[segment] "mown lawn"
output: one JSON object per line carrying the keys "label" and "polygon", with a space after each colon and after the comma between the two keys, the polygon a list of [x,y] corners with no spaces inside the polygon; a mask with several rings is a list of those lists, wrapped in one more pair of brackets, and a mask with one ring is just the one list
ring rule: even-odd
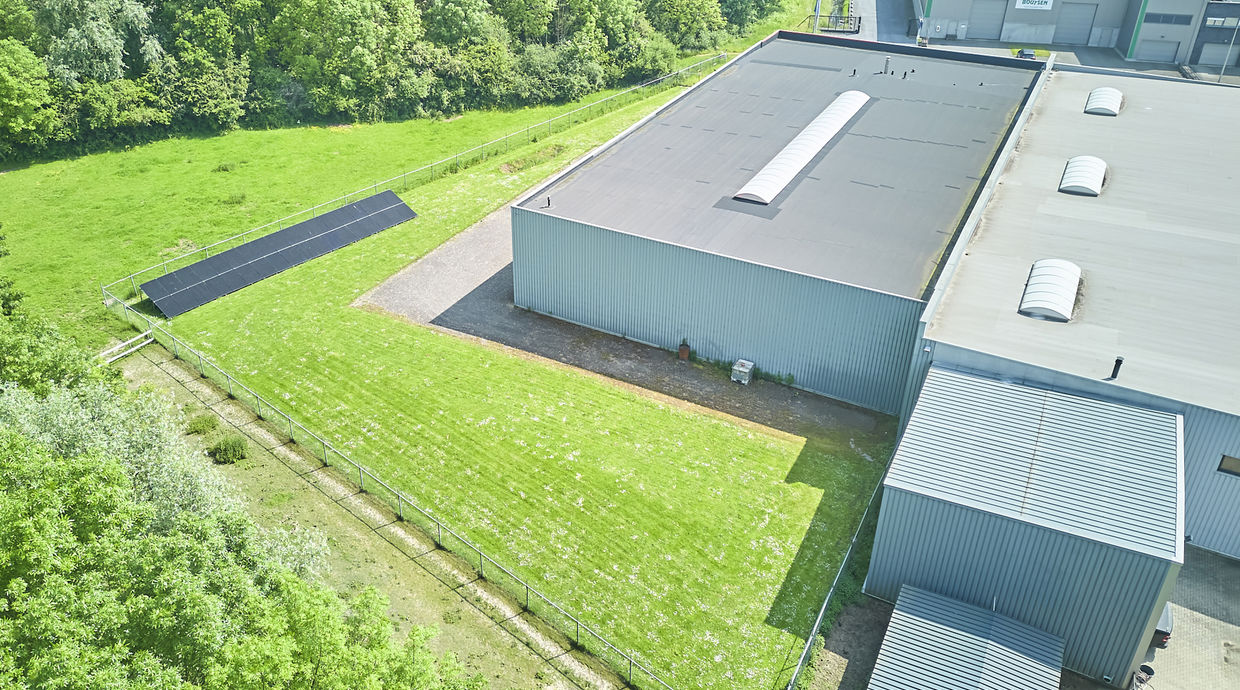
{"label": "mown lawn", "polygon": [[[677,688],[770,688],[794,659],[887,456],[894,428],[882,418],[869,430],[779,432],[645,396],[588,375],[350,307],[356,297],[671,97],[670,92],[403,194],[421,217],[195,310],[173,322],[172,329],[270,399],[470,536],[500,561],[531,577],[544,592],[646,662]],[[53,315],[81,338],[98,344],[123,330],[98,304],[97,285],[162,259],[178,247],[201,245],[545,118],[551,109],[469,115],[450,122],[238,133],[215,139],[184,139],[9,172],[0,177],[0,218],[13,253],[9,265],[32,305]],[[511,173],[510,161],[536,162]]]}

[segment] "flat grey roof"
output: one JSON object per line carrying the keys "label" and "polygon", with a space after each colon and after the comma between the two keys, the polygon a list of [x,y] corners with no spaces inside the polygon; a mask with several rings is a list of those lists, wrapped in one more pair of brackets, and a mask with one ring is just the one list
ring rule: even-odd
{"label": "flat grey roof", "polygon": [[[730,257],[915,298],[921,295],[1038,71],[1028,68],[990,65],[959,59],[891,54],[892,74],[883,74],[886,51],[780,38],[754,50],[523,203],[524,208]],[[732,195],[845,90],[865,91],[872,99],[769,206],[734,200]]]}
{"label": "flat grey roof", "polygon": [[[1094,380],[1109,377],[1115,356],[1126,358],[1119,377],[1109,384],[1232,414],[1240,414],[1240,220],[1240,141],[1235,118],[1240,111],[1240,90],[1195,82],[1160,81],[1125,76],[1056,71],[1032,106],[1032,116],[967,249],[927,329],[928,338]],[[1018,315],[1017,309],[1031,264],[1041,258],[1067,259],[1082,268],[1082,285],[1074,316],[1068,324],[1039,321]],[[1110,172],[1100,197],[1067,196],[1056,190],[1067,159],[1084,153],[1105,159]],[[1107,85],[1123,91],[1126,103],[1117,117],[1085,115],[1082,111],[1090,89]]]}
{"label": "flat grey roof", "polygon": [[908,585],[902,587],[870,679],[869,690],[953,689],[1004,690],[1058,690],[1065,644],[1062,639],[1016,620]]}
{"label": "flat grey roof", "polygon": [[1182,564],[1183,502],[1182,416],[989,379],[932,366],[883,485]]}

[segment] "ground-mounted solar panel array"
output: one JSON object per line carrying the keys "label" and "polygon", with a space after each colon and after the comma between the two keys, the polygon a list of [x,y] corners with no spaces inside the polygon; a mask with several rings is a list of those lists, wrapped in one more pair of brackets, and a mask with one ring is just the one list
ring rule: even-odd
{"label": "ground-mounted solar panel array", "polygon": [[142,284],[141,288],[165,317],[171,318],[264,279],[416,217],[415,213],[391,191],[385,191],[225,251]]}

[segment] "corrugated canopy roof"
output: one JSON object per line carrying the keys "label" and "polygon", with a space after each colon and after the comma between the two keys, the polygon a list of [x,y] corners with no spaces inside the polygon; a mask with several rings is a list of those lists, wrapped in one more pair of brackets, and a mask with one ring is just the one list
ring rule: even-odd
{"label": "corrugated canopy roof", "polygon": [[1179,415],[1112,403],[968,375],[936,367],[930,369],[918,401],[893,460],[885,485],[1164,559],[1182,562],[1182,423]]}
{"label": "corrugated canopy roof", "polygon": [[1062,639],[1007,617],[914,587],[903,586],[883,641],[869,685],[869,690],[1012,690],[1058,690],[1064,647]]}

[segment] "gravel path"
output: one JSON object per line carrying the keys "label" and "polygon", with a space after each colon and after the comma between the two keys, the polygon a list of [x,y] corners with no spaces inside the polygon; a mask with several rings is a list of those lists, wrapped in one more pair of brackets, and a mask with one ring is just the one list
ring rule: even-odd
{"label": "gravel path", "polygon": [[508,346],[528,354],[577,367],[651,391],[801,436],[808,430],[844,428],[870,431],[884,418],[880,414],[786,386],[757,380],[747,387],[731,383],[726,373],[710,366],[679,361],[673,353],[517,308],[513,304],[510,207],[504,206],[355,301],[355,306],[382,310],[414,322]]}

